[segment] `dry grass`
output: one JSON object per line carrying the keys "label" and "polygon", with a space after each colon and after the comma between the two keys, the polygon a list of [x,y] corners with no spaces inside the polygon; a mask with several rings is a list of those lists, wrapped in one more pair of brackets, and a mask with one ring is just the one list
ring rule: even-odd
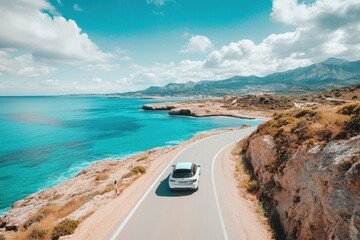
{"label": "dry grass", "polygon": [[24,224],[23,226],[26,230],[28,228],[35,223],[37,223],[41,221],[47,217],[51,215],[55,215],[56,212],[59,211],[59,206],[53,205],[46,205],[38,210],[35,214],[27,219]]}
{"label": "dry grass", "polygon": [[68,235],[73,234],[79,223],[79,221],[68,219],[64,219],[53,228],[52,235],[52,239],[55,240],[59,239],[59,237]]}
{"label": "dry grass", "polygon": [[21,240],[28,239],[26,240],[45,239],[51,239],[52,237],[55,222],[60,219],[64,218],[79,208],[94,197],[105,193],[109,191],[114,190],[112,184],[108,184],[103,191],[98,191],[73,199],[64,205],[60,206],[52,204],[51,205],[47,205],[39,209],[34,215],[30,216],[21,229],[15,234],[10,237],[11,240]]}
{"label": "dry grass", "polygon": [[62,195],[58,194],[55,194],[51,199],[51,200],[55,200],[59,199]]}
{"label": "dry grass", "polygon": [[256,206],[255,204],[255,209],[256,213],[257,213],[263,217],[265,218],[266,217],[266,213],[265,210],[260,202],[261,201],[257,201]]}
{"label": "dry grass", "polygon": [[110,176],[106,173],[103,172],[99,174],[95,177],[95,181],[103,181],[108,179],[109,177]]}
{"label": "dry grass", "polygon": [[235,172],[235,174],[238,182],[238,186],[242,189],[247,189],[251,181],[251,179],[249,175],[245,173],[245,171],[243,165],[239,162],[241,161],[237,161],[235,167],[236,174]]}
{"label": "dry grass", "polygon": [[343,128],[348,120],[349,122],[349,116],[338,113],[337,107],[331,106],[322,106],[315,109],[301,109],[291,110],[274,115],[273,119],[259,126],[256,134],[262,135],[271,135],[274,139],[276,147],[276,157],[272,163],[268,167],[269,170],[273,172],[281,171],[288,159],[294,152],[303,147],[311,148],[315,145],[323,146],[334,139],[347,138],[347,133],[351,127],[357,133],[357,120],[348,123],[349,129]]}
{"label": "dry grass", "polygon": [[77,199],[74,199],[67,203],[61,208],[56,212],[56,215],[58,219],[60,219],[66,216],[67,216],[83,205],[86,202],[90,199],[89,196],[85,196]]}
{"label": "dry grass", "polygon": [[[91,212],[77,221],[76,224],[71,220],[62,221],[57,225],[55,227],[55,223],[65,218],[78,209],[87,202],[91,200],[96,196],[104,194],[114,190],[114,184],[108,183],[103,189],[84,195],[85,194],[73,198],[68,202],[62,206],[53,204],[49,204],[39,209],[36,213],[29,217],[16,233],[8,236],[7,239],[12,240],[32,240],[43,239],[45,240],[56,239],[60,236],[73,233],[79,223],[88,217],[94,212]],[[125,180],[124,182],[118,180],[118,193],[120,193],[138,179],[141,175],[146,173],[146,166],[135,166],[130,170],[131,178]],[[95,181],[103,181],[109,178],[109,175],[105,172],[101,172],[95,179]],[[62,196],[58,194],[51,199],[56,200]],[[146,161],[144,157],[141,161]]]}
{"label": "dry grass", "polygon": [[360,114],[360,102],[356,102],[358,103],[352,103],[346,104],[339,108],[338,113],[345,114],[345,115],[349,115]]}
{"label": "dry grass", "polygon": [[253,209],[259,216],[259,220],[263,222],[265,226],[268,225],[268,218],[266,217],[266,213],[259,200],[258,195],[259,186],[252,171],[252,166],[250,162],[246,158],[244,154],[243,149],[247,139],[244,139],[237,144],[231,152],[231,159],[235,161],[235,171],[234,175],[238,183],[237,185],[239,189],[239,191],[246,199],[252,203]]}
{"label": "dry grass", "polygon": [[130,170],[136,174],[140,173],[141,174],[147,173],[146,172],[146,167],[142,166],[136,166],[134,167]]}
{"label": "dry grass", "polygon": [[258,191],[259,187],[258,183],[255,178],[255,177],[252,172],[252,167],[251,163],[247,160],[242,150],[245,142],[245,140],[243,140],[235,146],[235,147],[231,152],[232,155],[235,156],[235,176],[238,182],[238,187],[243,190],[246,190],[246,192],[251,193],[255,193]]}
{"label": "dry grass", "polygon": [[33,224],[27,229],[25,230],[19,231],[12,235],[7,239],[12,240],[25,240],[23,239],[30,240],[42,240],[42,239],[46,240],[51,239],[51,236],[55,220],[56,220],[55,215],[51,214],[44,218],[40,221]]}
{"label": "dry grass", "polygon": [[146,161],[148,158],[148,156],[144,156],[136,160],[136,162]]}
{"label": "dry grass", "polygon": [[132,167],[130,171],[124,175],[123,176],[122,178],[124,179],[129,178],[135,175],[140,174],[145,174],[146,172],[146,167],[144,166],[136,166]]}

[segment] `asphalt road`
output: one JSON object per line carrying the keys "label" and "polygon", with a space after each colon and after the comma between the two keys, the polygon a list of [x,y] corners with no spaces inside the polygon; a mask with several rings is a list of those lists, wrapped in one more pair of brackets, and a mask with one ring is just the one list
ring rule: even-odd
{"label": "asphalt road", "polygon": [[[112,239],[131,240],[140,240],[144,239],[151,240],[172,239],[170,240],[197,239],[213,239],[218,240],[225,239],[229,239],[227,229],[235,226],[226,226],[226,219],[224,219],[221,208],[222,204],[218,200],[216,185],[216,178],[213,174],[215,165],[214,162],[220,152],[226,147],[250,134],[255,128],[250,128],[217,135],[199,141],[189,146],[178,154],[145,194],[114,233]],[[168,177],[172,169],[170,165],[185,161],[190,161],[201,165],[201,172],[199,190],[196,192],[189,191],[175,192],[170,191],[168,187]],[[240,235],[238,239],[243,239]]]}

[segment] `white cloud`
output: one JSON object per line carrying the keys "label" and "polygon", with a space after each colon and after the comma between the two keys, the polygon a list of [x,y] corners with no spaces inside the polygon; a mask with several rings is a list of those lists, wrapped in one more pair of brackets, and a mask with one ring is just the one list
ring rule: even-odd
{"label": "white cloud", "polygon": [[80,12],[84,11],[83,10],[76,2],[73,6],[74,10]]}
{"label": "white cloud", "polygon": [[320,0],[309,3],[299,3],[295,0],[274,0],[272,16],[274,19],[283,23],[294,25],[296,28],[293,32],[289,32],[281,34],[271,34],[258,44],[248,39],[244,39],[237,42],[231,43],[209,54],[206,59],[204,66],[206,68],[211,68],[215,71],[222,69],[234,73],[234,75],[259,75],[261,76],[278,71],[282,71],[302,66],[321,61],[330,57],[335,57],[344,58],[352,60],[358,59],[360,55],[360,21],[360,2],[348,0],[343,1],[339,0],[330,1]]}
{"label": "white cloud", "polygon": [[[56,14],[54,7],[48,2],[44,0],[14,0],[10,1],[0,1],[0,48],[10,48],[31,51],[34,57],[38,58],[42,58],[55,61],[68,63],[87,62],[95,61],[100,62],[104,62],[114,56],[111,54],[102,52],[95,43],[90,40],[87,34],[82,32],[75,22],[71,19],[67,20],[63,17]],[[45,13],[50,11],[51,15]]]}
{"label": "white cloud", "polygon": [[19,76],[30,77],[35,77],[44,75],[48,75],[57,70],[53,67],[34,60],[31,54],[25,54],[18,56],[14,57],[5,51],[0,50],[0,74],[10,74]]}
{"label": "white cloud", "polygon": [[200,35],[194,35],[196,36],[191,36],[187,44],[181,51],[182,52],[187,53],[204,52],[208,49],[212,47],[212,43],[210,39],[208,37]]}
{"label": "white cloud", "polygon": [[[210,80],[223,79],[236,75],[256,75],[261,76],[280,71],[284,71],[322,61],[330,57],[335,57],[358,61],[360,54],[360,0],[336,0],[328,1],[324,0],[301,2],[294,0],[273,0],[273,6],[272,17],[277,21],[295,26],[295,31],[278,34],[271,34],[257,44],[249,39],[244,39],[231,43],[209,53],[205,59],[201,61],[184,60],[178,63],[155,64],[151,67],[145,67],[135,66],[132,75],[118,80],[123,83],[138,86],[163,85],[170,82],[185,82],[190,80],[197,81],[206,79]],[[193,41],[191,39],[183,51],[188,52],[207,49],[205,47],[201,48],[201,44],[192,44],[202,41]]]}

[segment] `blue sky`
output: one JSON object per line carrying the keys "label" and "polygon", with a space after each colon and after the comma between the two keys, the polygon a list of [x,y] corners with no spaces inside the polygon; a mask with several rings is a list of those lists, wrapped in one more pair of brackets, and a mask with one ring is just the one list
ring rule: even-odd
{"label": "blue sky", "polygon": [[85,0],[14,0],[0,2],[0,95],[45,95],[75,93],[102,93],[121,92],[142,89],[152,85],[164,85],[170,82],[179,82],[222,79],[236,75],[266,75],[273,72],[282,71],[324,60],[329,57],[336,57],[354,60],[359,58],[360,50],[360,21],[360,4],[358,0],[307,1],[285,0],[229,0],[217,1],[185,0],[109,0],[105,1]]}
{"label": "blue sky", "polygon": [[[236,39],[247,38],[253,39],[258,42],[271,33],[286,29],[286,25],[273,23],[269,16],[272,6],[271,1],[261,0],[254,5],[254,1],[248,0],[239,1],[225,0],[220,4],[216,1],[182,0],[165,2],[161,5],[147,2],[146,0],[136,0],[88,1],[84,0],[67,2],[63,0],[61,5],[56,1],[51,1],[66,19],[74,19],[80,28],[89,35],[93,41],[105,51],[111,51],[118,47],[126,51],[141,64],[150,64],[156,61],[179,61],[185,56],[178,51],[185,45],[188,38],[185,34],[204,35],[211,39],[214,45],[222,46]],[[81,7],[82,11],[74,11],[74,3]],[[200,58],[197,53],[191,57]]]}

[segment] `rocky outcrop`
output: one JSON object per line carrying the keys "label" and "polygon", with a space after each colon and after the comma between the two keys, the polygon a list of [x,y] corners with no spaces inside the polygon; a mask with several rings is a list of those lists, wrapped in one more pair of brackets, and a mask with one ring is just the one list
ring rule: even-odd
{"label": "rocky outcrop", "polygon": [[169,111],[170,116],[171,115],[175,115],[190,116],[194,116],[194,115],[190,109],[181,109],[177,108],[179,109],[173,109]]}
{"label": "rocky outcrop", "polygon": [[285,239],[360,239],[360,136],[345,140],[332,141],[325,146],[315,145],[311,147],[303,147],[290,157],[281,169],[277,171],[272,165],[276,156],[276,151],[273,137],[266,135],[254,134],[249,138],[245,154],[248,161],[252,164],[254,173],[260,186],[260,197],[268,211],[277,216],[283,227]]}
{"label": "rocky outcrop", "polygon": [[165,104],[146,104],[142,106],[142,109],[145,110],[162,110],[160,111],[166,110],[170,110],[176,107],[171,105]]}
{"label": "rocky outcrop", "polygon": [[176,115],[198,117],[202,117],[223,116],[240,118],[247,119],[256,119],[254,118],[266,119],[271,115],[267,112],[263,111],[250,111],[242,109],[230,109],[225,106],[221,99],[209,99],[207,100],[199,100],[180,102],[175,102],[151,104],[144,104],[141,109],[150,111],[153,110],[165,110],[169,111],[169,115]]}

